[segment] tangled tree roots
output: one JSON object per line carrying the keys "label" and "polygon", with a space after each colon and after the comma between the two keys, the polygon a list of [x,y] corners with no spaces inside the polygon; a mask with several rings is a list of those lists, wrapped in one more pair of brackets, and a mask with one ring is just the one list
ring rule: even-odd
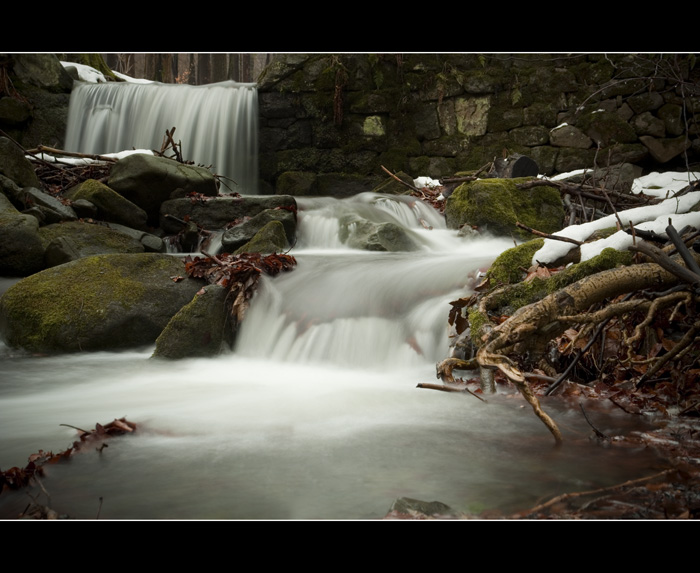
{"label": "tangled tree roots", "polygon": [[[643,253],[654,261],[636,264],[595,273],[562,288],[538,301],[521,308],[499,325],[488,324],[480,328],[481,340],[474,362],[449,357],[438,365],[438,377],[447,382],[453,381],[452,370],[457,369],[472,369],[477,365],[482,369],[497,370],[503,373],[516,387],[550,431],[558,445],[563,439],[556,423],[543,411],[523,369],[530,367],[552,370],[551,364],[546,364],[545,356],[553,341],[574,325],[602,325],[614,318],[633,312],[646,313],[645,318],[635,326],[633,335],[622,341],[628,347],[625,354],[630,354],[631,345],[640,340],[643,331],[661,309],[685,304],[690,315],[695,313],[694,304],[698,301],[694,290],[700,282],[700,275],[693,271],[700,256],[689,251],[682,242],[675,245],[683,255],[668,256],[674,245],[663,250],[642,242],[629,249]],[[700,321],[694,320],[681,339],[649,368],[638,381],[638,385],[660,370],[665,365],[688,351],[700,328]],[[656,299],[650,300],[639,293],[648,289],[656,292]],[[486,294],[481,303],[482,311],[485,304]],[[621,295],[629,295],[621,301]]]}

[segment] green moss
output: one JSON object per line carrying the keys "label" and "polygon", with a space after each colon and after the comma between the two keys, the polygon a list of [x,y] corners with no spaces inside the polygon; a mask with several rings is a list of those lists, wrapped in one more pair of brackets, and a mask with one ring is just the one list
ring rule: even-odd
{"label": "green moss", "polygon": [[476,305],[468,308],[468,319],[470,327],[470,335],[472,343],[479,348],[482,344],[481,336],[483,327],[489,323],[489,319],[487,315],[479,311]]}
{"label": "green moss", "polygon": [[507,250],[497,257],[487,274],[491,284],[494,286],[501,284],[509,284],[518,282],[522,279],[523,273],[523,269],[528,269],[532,263],[532,256],[544,245],[544,239],[534,239],[515,247]]}

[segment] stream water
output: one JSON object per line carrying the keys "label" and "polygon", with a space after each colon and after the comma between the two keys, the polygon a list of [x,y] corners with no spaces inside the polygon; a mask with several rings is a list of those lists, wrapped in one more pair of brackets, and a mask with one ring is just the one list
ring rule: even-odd
{"label": "stream water", "polygon": [[[89,429],[122,416],[140,425],[135,434],[110,440],[105,450],[77,455],[70,462],[50,466],[42,483],[50,497],[32,488],[38,501],[77,518],[110,519],[377,519],[386,515],[395,499],[402,497],[441,501],[462,512],[495,508],[507,512],[532,506],[543,496],[613,484],[645,473],[651,460],[642,454],[604,449],[587,441],[591,431],[579,411],[557,408],[554,399],[543,403],[564,431],[565,447],[554,450],[551,435],[519,397],[502,392],[483,402],[471,396],[416,388],[419,383],[437,383],[434,364],[448,354],[447,317],[450,301],[467,294],[478,269],[488,266],[512,241],[485,237],[459,238],[432,209],[412,200],[365,194],[349,199],[299,199],[299,241],[291,252],[299,261],[295,270],[262,282],[243,324],[235,351],[216,358],[165,362],[150,360],[151,347],[127,352],[28,357],[0,346],[3,373],[0,388],[0,469],[25,465],[29,454],[41,450],[63,451],[75,438],[75,430],[63,424]],[[338,238],[339,217],[348,212],[404,226],[421,247],[407,253],[366,252],[345,247]],[[10,518],[26,507],[30,497],[22,492],[0,495],[0,517]],[[591,413],[599,429],[613,434],[631,422],[616,411]]]}

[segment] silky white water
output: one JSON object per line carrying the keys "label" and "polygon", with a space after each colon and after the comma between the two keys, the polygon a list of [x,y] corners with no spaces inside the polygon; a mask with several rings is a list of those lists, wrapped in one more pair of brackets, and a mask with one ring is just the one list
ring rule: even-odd
{"label": "silky white water", "polygon": [[[152,347],[121,353],[99,353],[49,357],[26,357],[2,347],[3,373],[0,388],[0,469],[25,465],[28,455],[41,449],[59,451],[69,446],[77,434],[63,423],[87,429],[123,416],[140,426],[136,434],[112,439],[105,451],[80,453],[67,463],[50,466],[42,482],[51,500],[34,487],[30,492],[59,512],[82,518],[129,519],[377,519],[386,515],[395,499],[405,497],[446,503],[459,511],[480,511],[490,507],[512,512],[535,504],[539,497],[616,483],[643,471],[645,460],[598,447],[586,441],[590,430],[579,412],[558,410],[552,401],[543,401],[562,428],[566,445],[554,450],[551,435],[519,397],[501,393],[482,402],[473,397],[417,388],[418,383],[437,383],[434,364],[448,353],[447,320],[450,301],[469,293],[475,273],[513,243],[509,239],[463,238],[444,228],[441,217],[418,201],[365,194],[351,199],[299,199],[299,241],[291,253],[299,260],[295,270],[263,281],[242,326],[235,351],[216,358],[162,362],[149,359]],[[392,221],[405,227],[421,247],[408,253],[367,252],[346,248],[338,238],[339,218],[349,211],[377,221]],[[21,493],[0,496],[0,517],[13,517],[30,501]],[[617,413],[594,414],[600,430],[612,432],[625,421]]]}
{"label": "silky white water", "polygon": [[180,143],[183,159],[205,166],[212,166],[216,173],[225,177],[222,189],[243,194],[256,194],[258,190],[258,97],[256,85],[227,81],[214,84],[195,86],[182,84],[140,83],[114,83],[100,84],[76,82],[71,93],[65,147],[70,151],[95,154],[114,153],[133,148],[160,150],[167,132],[175,126],[174,141]]}

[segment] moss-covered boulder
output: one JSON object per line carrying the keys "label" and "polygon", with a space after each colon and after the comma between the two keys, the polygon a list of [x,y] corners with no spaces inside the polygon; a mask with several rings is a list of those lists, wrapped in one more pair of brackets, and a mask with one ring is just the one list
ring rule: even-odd
{"label": "moss-covered boulder", "polygon": [[101,254],[134,253],[144,252],[144,246],[138,239],[103,225],[77,221],[57,224],[47,225],[39,229],[39,233],[45,246],[44,261],[47,268],[55,266],[85,257]]}
{"label": "moss-covered boulder", "polygon": [[227,316],[225,301],[229,290],[219,285],[208,285],[200,290],[189,303],[184,306],[174,315],[160,335],[156,340],[156,347],[152,357],[171,359],[214,356],[219,354],[225,343],[231,344],[230,328],[227,330]]}
{"label": "moss-covered boulder", "polygon": [[0,195],[0,276],[24,277],[44,268],[44,245],[39,235],[39,225],[37,219],[29,215],[21,214],[1,192]]}
{"label": "moss-covered boulder", "polygon": [[535,186],[528,189],[520,189],[516,186],[528,179],[483,179],[461,184],[446,201],[445,217],[448,228],[457,229],[465,225],[475,227],[484,232],[530,240],[531,234],[515,226],[518,222],[542,232],[549,233],[561,230],[564,219],[564,209],[558,188],[547,186]]}
{"label": "moss-covered boulder", "polygon": [[120,224],[143,231],[147,230],[147,215],[145,211],[104,184],[98,181],[90,179],[75,186],[65,192],[64,196],[72,201],[81,200],[86,200],[96,207],[96,218],[105,221]]}
{"label": "moss-covered boulder", "polygon": [[202,281],[185,277],[184,264],[180,257],[152,253],[101,255],[84,258],[39,272],[20,281],[7,290],[0,300],[0,337],[8,346],[41,353],[61,353],[83,351],[114,350],[153,344],[170,320],[194,295],[204,285]]}

